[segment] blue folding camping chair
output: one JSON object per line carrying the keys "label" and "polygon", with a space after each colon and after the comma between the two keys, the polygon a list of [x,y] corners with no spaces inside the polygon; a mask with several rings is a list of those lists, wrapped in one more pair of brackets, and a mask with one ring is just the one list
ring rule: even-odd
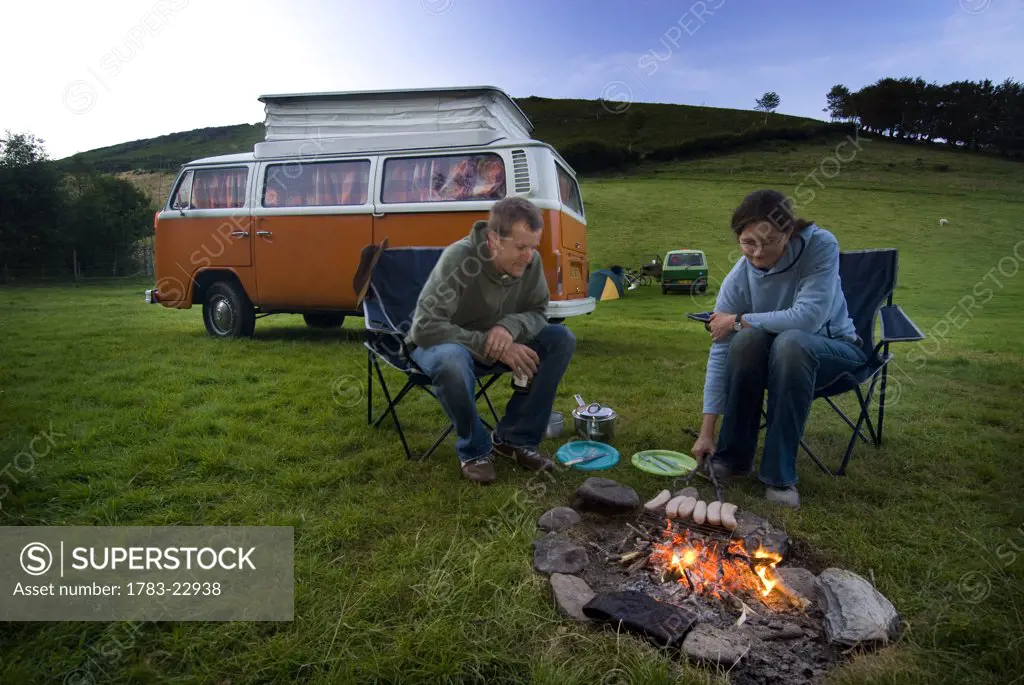
{"label": "blue folding camping chair", "polygon": [[[407,441],[397,410],[399,404],[415,387],[438,399],[429,377],[411,358],[405,337],[411,327],[418,297],[432,270],[443,252],[443,248],[427,247],[403,247],[390,249],[380,249],[368,278],[368,288],[362,302],[366,334],[367,362],[367,423],[377,428],[390,414],[407,456],[410,460],[415,457]],[[485,400],[496,424],[500,419],[486,392],[508,368],[500,364],[487,366],[478,362],[475,369],[477,380],[476,398]],[[405,375],[405,384],[396,395],[392,395],[383,374],[381,362]],[[374,372],[387,404],[382,413],[375,417],[373,413]],[[455,428],[449,421],[448,427],[418,459],[428,458]],[[487,428],[493,430],[493,425],[481,419]]]}
{"label": "blue folding camping chair", "polygon": [[[844,475],[858,438],[878,448],[882,443],[888,367],[894,356],[889,350],[889,343],[919,341],[925,338],[921,330],[893,300],[898,270],[898,250],[889,248],[847,251],[840,253],[840,280],[850,316],[853,321],[867,359],[864,365],[852,372],[845,372],[815,390],[814,399],[824,399],[853,431],[838,470],[832,471],[802,439],[801,446],[818,467],[831,476]],[[854,392],[860,409],[855,422],[832,399],[849,392]],[[872,422],[871,404],[876,387],[879,391],[877,420]],[[703,312],[698,314],[688,314],[689,318],[706,323],[712,312]],[[876,317],[880,320],[881,335],[877,343],[874,338]],[[862,431],[866,427],[868,436]]]}

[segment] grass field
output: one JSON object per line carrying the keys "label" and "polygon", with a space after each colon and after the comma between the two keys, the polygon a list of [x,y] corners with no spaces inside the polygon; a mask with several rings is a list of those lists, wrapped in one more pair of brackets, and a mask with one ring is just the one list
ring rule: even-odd
{"label": "grass field", "polygon": [[[253,340],[220,342],[205,337],[198,308],[183,313],[144,305],[137,285],[0,289],[0,454],[5,462],[44,430],[60,434],[2,502],[0,525],[286,525],[295,527],[295,620],[291,623],[163,623],[135,625],[92,623],[0,624],[0,682],[227,683],[439,682],[646,683],[726,682],[633,639],[561,621],[546,597],[546,580],[531,571],[531,547],[537,515],[567,501],[585,475],[564,471],[538,489],[526,473],[499,466],[499,483],[483,490],[460,479],[451,440],[427,463],[407,463],[394,430],[365,426],[365,364],[358,321],[348,321],[340,333],[307,330],[297,315],[260,319]],[[734,485],[735,501],[784,525],[829,563],[870,576],[899,609],[907,627],[901,642],[873,654],[857,655],[830,676],[831,683],[1024,683],[1024,477],[1018,467],[1024,445],[1020,403],[1024,384],[1023,243],[1018,217],[1024,206],[1024,166],[975,157],[865,141],[854,158],[822,173],[801,213],[836,233],[844,249],[896,246],[902,258],[897,300],[930,336],[925,345],[898,347],[882,450],[859,446],[846,479],[829,480],[800,458],[802,508],[796,513],[771,509],[754,481]],[[613,406],[621,415],[617,446],[625,456],[644,448],[689,449],[680,427],[698,425],[708,340],[701,326],[685,323],[684,312],[710,308],[714,297],[662,296],[654,286],[600,306],[595,314],[569,322],[580,343],[555,405],[568,413],[575,392]],[[773,146],[754,152],[646,169],[639,177],[594,179],[584,183],[594,265],[630,264],[673,247],[702,247],[713,261],[713,286],[737,255],[726,221],[743,194],[768,184],[790,193],[835,153],[832,145]],[[425,397],[407,401],[403,414],[415,447],[427,446],[444,418]],[[807,440],[825,455],[839,456],[847,433],[823,405],[810,418]],[[622,464],[608,474],[651,496],[665,483]]]}

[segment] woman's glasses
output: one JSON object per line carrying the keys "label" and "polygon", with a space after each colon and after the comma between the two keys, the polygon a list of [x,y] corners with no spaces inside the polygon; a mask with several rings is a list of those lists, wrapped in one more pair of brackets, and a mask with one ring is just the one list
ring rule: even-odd
{"label": "woman's glasses", "polygon": [[769,240],[765,240],[760,242],[747,239],[743,239],[739,241],[739,245],[744,252],[756,252],[759,247],[766,252],[777,247],[784,241],[785,237],[783,234],[779,236]]}

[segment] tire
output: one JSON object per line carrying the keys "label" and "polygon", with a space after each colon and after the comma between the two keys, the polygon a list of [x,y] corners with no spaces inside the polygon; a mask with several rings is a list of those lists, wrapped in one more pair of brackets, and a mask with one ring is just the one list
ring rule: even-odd
{"label": "tire", "polygon": [[697,294],[702,295],[707,292],[707,281],[704,279],[699,279],[694,285],[694,290]]}
{"label": "tire", "polygon": [[559,318],[555,317],[557,318],[552,318],[548,319],[548,323],[551,324],[561,324],[566,320],[563,318]]}
{"label": "tire", "polygon": [[668,288],[663,286],[662,289],[663,296],[668,294]]}
{"label": "tire", "polygon": [[208,334],[213,337],[226,338],[252,337],[255,325],[255,309],[240,284],[232,281],[217,281],[208,287],[203,305],[203,319]]}
{"label": "tire", "polygon": [[327,329],[338,328],[342,326],[345,320],[345,315],[336,313],[315,313],[313,314],[304,314],[303,318],[307,326],[318,329]]}

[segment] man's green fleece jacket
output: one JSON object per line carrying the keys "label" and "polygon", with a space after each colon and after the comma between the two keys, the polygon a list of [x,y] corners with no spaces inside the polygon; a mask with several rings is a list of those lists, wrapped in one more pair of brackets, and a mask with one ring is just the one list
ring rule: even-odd
{"label": "man's green fleece jacket", "polygon": [[489,363],[496,361],[484,357],[487,332],[496,325],[504,326],[518,343],[525,344],[534,338],[547,324],[545,312],[549,301],[549,291],[539,253],[535,252],[521,278],[499,273],[492,259],[487,242],[487,221],[477,221],[468,236],[446,247],[418,297],[411,328],[406,337],[406,342],[419,347],[428,347],[444,343],[456,343],[466,346],[478,360]]}

